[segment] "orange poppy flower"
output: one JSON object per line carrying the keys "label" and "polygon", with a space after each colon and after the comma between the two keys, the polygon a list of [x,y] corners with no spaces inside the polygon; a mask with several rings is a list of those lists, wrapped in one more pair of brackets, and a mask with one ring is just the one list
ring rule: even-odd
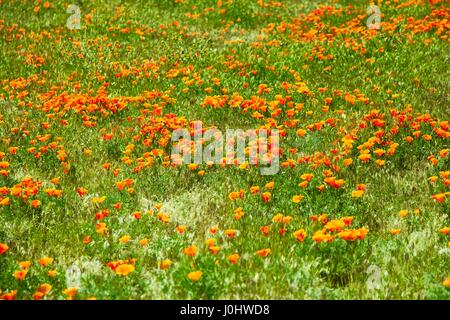
{"label": "orange poppy flower", "polygon": [[400,217],[406,217],[408,214],[408,210],[400,210],[398,214]]}
{"label": "orange poppy flower", "polygon": [[255,253],[258,255],[262,257],[266,257],[271,253],[271,249],[270,248],[266,248],[264,249],[259,250]]}
{"label": "orange poppy flower", "polygon": [[217,254],[220,249],[220,246],[213,246],[215,245],[211,246],[208,248],[210,252],[214,255]]}
{"label": "orange poppy flower", "polygon": [[20,267],[24,270],[27,270],[31,265],[31,261],[22,261],[18,263]]}
{"label": "orange poppy flower", "polygon": [[48,276],[51,277],[55,277],[57,275],[57,271],[55,270],[49,270],[47,273]]}
{"label": "orange poppy flower", "polygon": [[447,196],[443,193],[438,193],[440,194],[436,194],[432,196],[432,200],[433,199],[438,202],[441,203],[443,203],[445,201],[446,197]]}
{"label": "orange poppy flower", "polygon": [[263,226],[259,228],[261,229],[260,230],[264,235],[265,236],[267,237],[269,235],[270,227],[268,226]]}
{"label": "orange poppy flower", "polygon": [[159,264],[159,268],[163,270],[165,270],[169,268],[172,264],[173,263],[170,259],[166,259],[162,261]]}
{"label": "orange poppy flower", "polygon": [[227,257],[228,261],[233,264],[236,264],[238,261],[240,257],[240,255],[236,253],[234,254],[233,254]]}
{"label": "orange poppy flower", "polygon": [[0,295],[0,300],[14,300],[16,296],[17,292],[17,290],[12,291],[7,293],[2,294],[4,295]]}
{"label": "orange poppy flower", "polygon": [[297,240],[299,242],[303,242],[307,235],[306,231],[304,229],[300,229],[296,231],[293,234],[293,235]]}
{"label": "orange poppy flower", "polygon": [[178,234],[183,234],[187,229],[187,227],[183,225],[180,225],[176,227],[176,232],[180,233]]}
{"label": "orange poppy flower", "polygon": [[0,255],[4,254],[5,252],[9,250],[9,246],[3,243],[0,243]]}
{"label": "orange poppy flower", "polygon": [[52,263],[53,262],[53,258],[47,257],[43,257],[38,260],[38,262],[40,265],[45,267],[46,266]]}
{"label": "orange poppy flower", "polygon": [[295,195],[292,197],[292,201],[295,203],[300,203],[304,198],[304,196],[302,195]]}
{"label": "orange poppy flower", "polygon": [[120,239],[119,237],[119,242],[123,244],[125,244],[129,242],[131,238],[129,235],[126,235],[122,236]]}
{"label": "orange poppy flower", "polygon": [[350,226],[350,224],[351,224],[353,220],[353,216],[348,216],[350,217],[344,217],[341,219],[344,223],[346,226]]}
{"label": "orange poppy flower", "polygon": [[250,187],[250,192],[251,194],[255,194],[259,192],[260,188],[259,186],[254,186]]}
{"label": "orange poppy flower", "polygon": [[107,225],[104,223],[100,223],[96,224],[96,232],[101,235],[105,235],[108,231]]}
{"label": "orange poppy flower", "polygon": [[446,278],[443,282],[443,285],[448,288],[450,288],[450,277]]}
{"label": "orange poppy flower", "polygon": [[234,216],[234,217],[236,220],[240,220],[243,217],[244,213],[243,209],[240,207],[234,210],[235,215]]}
{"label": "orange poppy flower", "polygon": [[349,166],[352,164],[353,160],[350,158],[346,158],[348,159],[344,159],[344,165],[348,167]]}
{"label": "orange poppy flower", "polygon": [[188,279],[189,279],[194,282],[197,282],[201,277],[203,273],[202,271],[195,271],[191,272],[187,275]]}
{"label": "orange poppy flower", "polygon": [[28,272],[28,270],[18,270],[20,271],[15,271],[13,274],[13,275],[17,280],[22,281],[23,281],[26,276]]}
{"label": "orange poppy flower", "polygon": [[264,192],[261,196],[261,197],[264,202],[268,202],[271,198],[271,193],[269,192]]}
{"label": "orange poppy flower", "polygon": [[37,208],[41,205],[41,201],[36,199],[36,200],[31,201],[31,203],[30,203],[32,207],[36,209]]}
{"label": "orange poppy flower", "polygon": [[301,179],[309,182],[314,176],[314,174],[310,173],[305,173],[307,174],[302,174],[300,177]]}
{"label": "orange poppy flower", "polygon": [[80,187],[78,188],[77,189],[77,193],[78,193],[80,197],[82,197],[88,193],[88,190],[84,188]]}
{"label": "orange poppy flower", "polygon": [[78,290],[78,288],[72,287],[68,288],[63,291],[64,294],[68,296],[67,300],[73,300]]}
{"label": "orange poppy flower", "polygon": [[234,238],[236,234],[236,230],[230,229],[228,229],[224,231],[225,235],[230,238]]}
{"label": "orange poppy flower", "polygon": [[32,296],[34,300],[40,300],[44,297],[44,293],[38,291],[36,292],[32,295]]}
{"label": "orange poppy flower", "polygon": [[122,276],[126,276],[134,271],[135,269],[134,265],[130,264],[122,264],[116,267],[118,268],[115,269],[115,273],[118,275]]}
{"label": "orange poppy flower", "polygon": [[188,247],[184,249],[183,248],[183,253],[191,257],[194,257],[197,253],[197,247],[193,245]]}
{"label": "orange poppy flower", "polygon": [[352,192],[352,197],[357,198],[362,197],[365,191],[363,190],[355,190],[353,191]]}

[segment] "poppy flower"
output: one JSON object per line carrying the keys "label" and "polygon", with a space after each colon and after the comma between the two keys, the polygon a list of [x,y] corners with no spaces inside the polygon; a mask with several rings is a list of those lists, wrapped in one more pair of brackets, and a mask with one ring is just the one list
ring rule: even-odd
{"label": "poppy flower", "polygon": [[53,262],[53,258],[47,257],[42,257],[44,258],[40,258],[38,261],[39,264],[44,267],[52,263]]}
{"label": "poppy flower", "polygon": [[197,253],[197,247],[193,245],[188,247],[184,249],[183,248],[183,253],[189,256],[190,257],[194,257]]}
{"label": "poppy flower", "polygon": [[234,201],[239,198],[240,195],[239,192],[233,191],[235,192],[231,192],[228,196],[228,198],[232,201]]}
{"label": "poppy flower", "polygon": [[272,219],[273,222],[277,223],[281,223],[283,219],[283,215],[281,214],[276,214]]}
{"label": "poppy flower", "polygon": [[172,261],[170,259],[166,259],[162,261],[159,264],[159,268],[163,270],[165,270],[169,268],[172,264]]}
{"label": "poppy flower", "polygon": [[41,201],[36,199],[36,200],[31,201],[31,203],[30,203],[32,207],[36,209],[37,208],[41,205]]}
{"label": "poppy flower", "polygon": [[210,253],[214,255],[218,253],[220,249],[220,246],[219,246],[211,245],[213,246],[209,246],[208,251],[209,249]]}
{"label": "poppy flower", "polygon": [[270,189],[268,190],[273,190],[274,186],[274,181],[272,181],[268,182],[265,186],[265,188]]}
{"label": "poppy flower", "polygon": [[209,232],[212,234],[216,234],[219,230],[219,228],[217,227],[213,227],[209,229]]}
{"label": "poppy flower", "polygon": [[55,277],[57,275],[57,271],[55,270],[49,270],[47,273],[48,276],[51,277]]}
{"label": "poppy flower", "polygon": [[234,238],[236,234],[236,230],[230,229],[228,229],[224,231],[225,235],[230,238]]}
{"label": "poppy flower", "polygon": [[203,273],[202,271],[195,271],[191,272],[187,275],[188,279],[189,279],[194,282],[197,282],[201,277]]}
{"label": "poppy flower", "polygon": [[38,288],[37,291],[43,293],[43,294],[47,294],[51,291],[52,287],[50,284],[44,283],[45,284],[41,284]]}
{"label": "poppy flower", "polygon": [[306,231],[304,229],[300,229],[296,231],[293,234],[293,235],[297,240],[299,242],[303,242],[307,235]]}
{"label": "poppy flower", "polygon": [[363,190],[355,190],[353,191],[352,192],[352,197],[357,198],[362,197],[365,191]]}
{"label": "poppy flower", "polygon": [[443,282],[443,284],[446,288],[450,288],[450,277],[447,277]]}
{"label": "poppy flower", "polygon": [[176,231],[177,233],[182,234],[187,230],[187,227],[183,225],[180,225],[176,227]]}
{"label": "poppy flower", "polygon": [[209,247],[214,246],[216,244],[217,240],[218,239],[212,238],[208,238],[210,239],[205,240],[205,244],[209,245],[207,246]]}
{"label": "poppy flower", "polygon": [[401,231],[401,229],[392,229],[388,231],[393,235],[398,235]]}
{"label": "poppy flower", "polygon": [[125,244],[129,242],[131,238],[129,235],[126,235],[122,236],[120,239],[119,237],[119,242],[123,244]]}
{"label": "poppy flower", "polygon": [[398,214],[400,217],[406,217],[408,214],[408,210],[400,210]]}
{"label": "poppy flower", "polygon": [[12,291],[7,293],[2,294],[4,295],[0,295],[0,300],[14,300],[16,296],[17,292],[17,290]]}
{"label": "poppy flower", "polygon": [[13,274],[14,278],[15,278],[20,281],[23,281],[25,278],[28,272],[28,270],[18,270],[20,271],[15,271]]}
{"label": "poppy flower", "polygon": [[443,228],[442,228],[438,231],[441,233],[445,235],[448,235],[450,231],[450,228],[449,227],[445,227]]}
{"label": "poppy flower", "polygon": [[240,207],[234,210],[235,215],[234,213],[234,217],[236,220],[240,220],[244,215],[244,212],[242,208]]}
{"label": "poppy flower", "polygon": [[170,222],[170,218],[167,214],[163,213],[159,212],[161,213],[158,213],[157,216],[158,220],[162,222],[167,224],[168,223]]}
{"label": "poppy flower", "polygon": [[290,223],[291,223],[292,219],[292,216],[283,216],[282,221],[282,223],[286,225]]}
{"label": "poppy flower", "polygon": [[266,192],[262,193],[261,197],[264,202],[268,202],[271,198],[271,193],[269,192]]}
{"label": "poppy flower", "polygon": [[83,238],[83,244],[88,244],[92,242],[92,238],[88,236],[87,236]]}
{"label": "poppy flower", "polygon": [[349,166],[352,164],[353,160],[350,158],[346,158],[348,159],[344,159],[344,165],[348,167]]}
{"label": "poppy flower", "polygon": [[260,227],[260,230],[264,235],[265,236],[267,237],[269,235],[270,227],[268,226],[262,226],[264,227]]}
{"label": "poppy flower", "polygon": [[333,233],[334,232],[338,232],[342,230],[344,228],[345,224],[342,220],[338,219],[339,220],[332,220],[326,223],[324,227],[325,230]]}
{"label": "poppy flower", "polygon": [[4,244],[5,243],[0,243],[0,255],[1,255],[8,251],[9,248],[8,245]]}
{"label": "poppy flower", "polygon": [[344,223],[346,226],[350,226],[350,224],[351,224],[353,220],[353,216],[348,216],[350,217],[344,217],[341,219]]}
{"label": "poppy flower", "polygon": [[303,129],[298,129],[296,132],[297,136],[302,137],[304,137],[306,135],[307,131]]}
{"label": "poppy flower", "polygon": [[302,174],[300,177],[301,179],[309,182],[314,176],[314,174],[310,173],[305,173],[307,174]]}
{"label": "poppy flower", "polygon": [[96,224],[96,232],[101,235],[105,235],[108,231],[107,225],[104,223],[100,223]]}
{"label": "poppy flower", "polygon": [[300,203],[304,198],[304,196],[302,195],[295,195],[292,197],[292,201],[295,203]]}
{"label": "poppy flower", "polygon": [[100,204],[104,202],[106,200],[106,196],[101,196],[103,197],[95,197],[91,199],[93,200],[91,200],[93,203]]}
{"label": "poppy flower", "polygon": [[446,197],[447,196],[443,193],[438,193],[440,194],[436,194],[432,196],[432,200],[433,199],[438,202],[441,203],[443,203],[445,201]]}
{"label": "poppy flower", "polygon": [[328,216],[324,213],[325,214],[321,214],[318,218],[319,222],[323,223],[321,224],[326,224],[328,220],[327,217]]}
{"label": "poppy flower", "polygon": [[135,269],[134,265],[130,264],[122,264],[116,267],[118,268],[115,269],[115,273],[118,275],[122,276],[126,276],[131,273],[135,271]]}
{"label": "poppy flower", "polygon": [[44,297],[44,293],[38,291],[36,292],[32,295],[32,298],[35,300],[40,300]]}
{"label": "poppy flower", "polygon": [[31,261],[22,261],[18,263],[22,270],[27,270],[31,265]]}
{"label": "poppy flower", "polygon": [[68,296],[67,300],[73,300],[78,290],[79,289],[75,287],[71,287],[66,289],[63,291],[63,295],[64,294]]}
{"label": "poppy flower", "polygon": [[259,186],[254,186],[250,187],[250,192],[251,194],[255,194],[259,192],[260,188]]}
{"label": "poppy flower", "polygon": [[240,255],[236,253],[234,254],[233,254],[227,257],[228,261],[233,264],[236,264],[238,261],[240,257]]}
{"label": "poppy flower", "polygon": [[318,230],[320,231],[316,231],[312,237],[312,241],[313,239],[316,243],[327,242],[332,242],[334,238],[330,235],[324,232],[326,231],[322,230]]}
{"label": "poppy flower", "polygon": [[262,257],[266,257],[271,253],[271,249],[270,248],[266,248],[264,249],[259,250],[255,253],[258,255]]}
{"label": "poppy flower", "polygon": [[88,193],[88,190],[84,188],[80,187],[78,188],[77,189],[77,193],[78,193],[80,197],[82,197]]}

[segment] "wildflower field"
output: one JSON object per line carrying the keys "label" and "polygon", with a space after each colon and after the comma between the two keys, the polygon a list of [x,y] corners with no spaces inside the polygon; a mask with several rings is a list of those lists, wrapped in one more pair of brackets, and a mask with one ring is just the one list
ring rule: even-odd
{"label": "wildflower field", "polygon": [[[450,3],[446,0],[396,0],[375,2],[351,0],[222,0],[52,1],[0,0],[0,299],[450,299],[450,144]],[[261,174],[262,162],[236,161],[234,152],[225,152],[218,162],[189,163],[172,156],[175,145],[192,153],[200,145],[188,139],[173,142],[173,132],[183,129],[193,137],[213,128],[221,132],[231,129],[277,132],[277,138],[249,139],[246,155],[257,149],[267,165],[279,165],[273,174]],[[199,143],[205,147],[210,143],[204,136]]]}

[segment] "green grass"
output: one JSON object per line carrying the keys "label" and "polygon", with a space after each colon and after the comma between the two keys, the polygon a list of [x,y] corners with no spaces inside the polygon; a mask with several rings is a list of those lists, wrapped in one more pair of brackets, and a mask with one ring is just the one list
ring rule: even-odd
{"label": "green grass", "polygon": [[[438,231],[449,225],[449,199],[437,203],[431,196],[448,192],[449,155],[439,155],[449,148],[447,128],[450,107],[449,30],[443,21],[450,18],[450,8],[445,1],[414,3],[406,7],[398,7],[405,0],[381,2],[382,29],[371,33],[366,26],[368,3],[352,0],[318,1],[264,1],[264,7],[251,0],[223,1],[219,9],[216,1],[76,1],[81,10],[81,30],[69,30],[66,26],[68,1],[50,1],[50,8],[45,8],[42,1],[0,1],[0,155],[9,165],[0,179],[0,187],[6,187],[10,204],[0,207],[0,243],[8,244],[9,250],[0,255],[0,295],[17,289],[17,299],[31,299],[41,283],[49,283],[53,287],[44,299],[66,299],[65,288],[78,287],[76,299],[314,299],[450,299],[450,291],[443,283],[450,275],[449,236]],[[176,127],[172,114],[184,128],[193,120],[202,120],[205,127],[254,129],[272,123],[286,132],[280,143],[283,152],[280,161],[294,160],[296,167],[282,167],[277,175],[261,176],[258,167],[216,166],[201,165],[196,169],[166,166],[172,144],[159,145]],[[324,213],[331,220],[353,215],[352,228],[369,228],[365,240],[316,243],[311,236],[323,227],[309,218]],[[38,192],[25,199],[12,195],[12,188],[28,176],[43,183]],[[135,271],[122,278],[107,267],[108,262],[136,258]],[[346,182],[341,188],[318,191],[327,169]],[[380,141],[369,148],[372,158],[363,164],[358,147],[368,142],[381,129],[385,131]],[[243,108],[257,98],[267,107],[283,99],[280,115],[271,115],[272,109]],[[96,213],[108,209],[110,215],[102,220],[109,227],[106,236],[96,233]],[[293,217],[284,236],[277,234],[281,226],[271,220],[277,213]],[[23,282],[12,276],[19,268],[18,261],[33,261]],[[387,151],[393,143],[398,143],[395,153],[379,157],[387,162],[380,168],[375,162],[378,147]],[[208,95],[229,101],[222,107],[201,106]],[[115,182],[133,178],[133,192],[119,191]],[[216,255],[209,253],[205,240],[214,236],[221,249]],[[270,202],[264,203],[260,197],[269,181],[274,181]],[[315,174],[306,190],[297,186],[303,173]],[[291,233],[303,227],[309,235],[299,244]],[[357,184],[366,184],[366,192],[360,199],[351,196]],[[187,257],[181,250],[193,244],[199,248],[196,257]],[[312,159],[328,159],[330,163],[299,163],[298,158],[308,156]],[[169,224],[158,221],[156,203],[170,218]],[[197,283],[187,279],[188,272],[200,270],[204,273]],[[245,190],[245,199],[228,200],[229,192]],[[58,198],[48,196],[43,190],[54,187],[63,191]],[[144,158],[152,160],[152,164],[135,173],[136,165]],[[50,266],[40,266],[36,260],[45,256],[55,259]],[[347,135],[354,135],[353,145],[347,150],[342,140]],[[174,263],[166,270],[159,269],[159,263],[166,258]],[[234,219],[234,210],[241,206],[246,214],[239,220]],[[272,250],[268,257],[259,257],[255,252],[266,247]],[[235,266],[226,259],[235,252],[241,257]],[[419,129],[421,136],[408,144],[405,139]],[[298,205],[291,200],[294,194],[306,196]],[[238,231],[231,240],[223,232],[230,228]],[[384,128],[372,125],[373,118],[384,120]],[[233,95],[246,103],[231,107]],[[327,112],[322,111],[326,98],[333,98]],[[81,187],[88,189],[88,194],[81,198],[76,190]],[[105,202],[95,205],[91,198],[105,196]],[[175,232],[178,225],[188,226],[184,235]],[[259,229],[264,226],[272,227],[267,238]],[[257,94],[261,84],[271,89],[268,93]],[[252,186],[262,187],[257,196],[249,193]],[[132,238],[126,245],[118,241],[125,234]],[[435,129],[441,126],[447,137],[439,137]],[[298,128],[308,130],[304,138],[296,134]],[[345,157],[354,159],[348,168],[342,163]],[[35,198],[42,202],[36,209],[30,205]],[[143,217],[138,221],[131,214],[139,210]],[[409,210],[408,217],[399,217],[399,210]],[[210,227],[219,227],[217,235],[209,234]],[[113,140],[102,140],[106,133],[113,133]],[[58,271],[54,278],[47,275],[49,269]],[[57,157],[60,150],[65,150],[65,160]],[[93,239],[88,245],[82,242],[87,235]],[[17,154],[10,154],[9,147],[18,147]],[[440,176],[434,184],[427,179],[432,176]],[[260,118],[253,117],[254,110],[264,115]],[[50,180],[60,176],[57,187]],[[316,123],[324,124],[320,130],[313,129]],[[402,229],[395,237],[389,230]],[[424,114],[434,121],[421,121]],[[148,238],[147,247],[138,243]],[[109,172],[101,166],[110,163]],[[122,160],[128,155],[131,165]],[[96,126],[85,127],[88,120]],[[357,99],[353,104],[345,96]],[[120,201],[121,209],[112,207]]]}

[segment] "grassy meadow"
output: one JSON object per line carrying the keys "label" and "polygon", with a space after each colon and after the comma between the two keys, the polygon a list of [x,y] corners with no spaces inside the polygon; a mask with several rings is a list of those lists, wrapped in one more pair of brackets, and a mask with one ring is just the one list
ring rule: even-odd
{"label": "grassy meadow", "polygon": [[[444,0],[399,0],[375,2],[381,13],[379,30],[367,27],[369,1],[345,0],[220,0],[52,1],[0,0],[0,299],[450,299],[450,81],[450,3]],[[171,158],[173,130],[184,128],[194,135],[193,121],[202,121],[203,128],[279,130],[280,169],[275,175],[261,175],[259,167],[248,163],[224,164],[174,164]]]}

